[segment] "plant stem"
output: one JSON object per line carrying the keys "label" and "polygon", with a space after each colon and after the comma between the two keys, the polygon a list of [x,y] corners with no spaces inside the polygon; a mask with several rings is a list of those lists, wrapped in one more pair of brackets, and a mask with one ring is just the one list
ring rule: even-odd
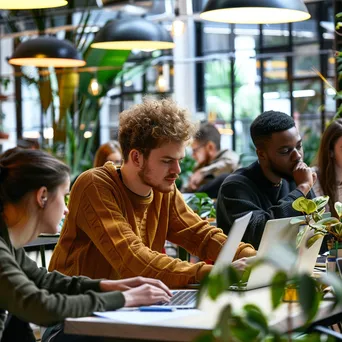
{"label": "plant stem", "polygon": [[290,301],[288,304],[288,315],[287,319],[288,331],[288,341],[291,342],[292,342],[292,329],[293,331],[292,322],[292,315],[291,317],[292,311],[292,304]]}

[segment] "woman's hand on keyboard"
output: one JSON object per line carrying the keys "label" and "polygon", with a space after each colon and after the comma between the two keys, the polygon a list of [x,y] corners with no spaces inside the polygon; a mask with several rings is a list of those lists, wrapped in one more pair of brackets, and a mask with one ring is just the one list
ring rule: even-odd
{"label": "woman's hand on keyboard", "polygon": [[172,295],[169,290],[167,292],[162,288],[149,284],[145,284],[126,291],[123,294],[125,298],[125,307],[132,307],[144,305],[149,305],[161,302],[164,303],[170,301]]}
{"label": "woman's hand on keyboard", "polygon": [[161,289],[165,291],[170,296],[172,296],[172,294],[168,287],[161,281],[157,279],[147,278],[139,276],[137,277],[130,278],[118,280],[102,280],[100,283],[100,287],[102,292],[118,291],[123,291],[130,290],[130,289],[138,287],[145,284],[149,284],[153,286]]}

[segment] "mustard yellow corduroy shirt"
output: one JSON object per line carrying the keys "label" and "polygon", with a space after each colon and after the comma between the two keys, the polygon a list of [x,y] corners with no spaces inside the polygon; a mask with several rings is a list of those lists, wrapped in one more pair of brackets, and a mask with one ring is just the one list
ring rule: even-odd
{"label": "mustard yellow corduroy shirt", "polygon": [[[55,249],[50,263],[49,270],[57,270],[67,275],[83,275],[93,278],[117,279],[138,276],[142,276],[160,279],[171,288],[180,287],[186,284],[197,282],[197,272],[205,263],[193,264],[173,258],[161,253],[166,240],[170,241],[184,248],[192,254],[204,259],[216,260],[217,256],[226,240],[222,230],[211,226],[191,210],[185,203],[180,192],[174,186],[174,190],[166,194],[154,191],[147,197],[142,197],[133,193],[123,185],[115,166],[109,161],[102,167],[86,171],[77,180],[72,189],[69,204],[69,213],[67,217],[58,243]],[[253,255],[255,251],[251,245],[241,244],[235,258]]]}

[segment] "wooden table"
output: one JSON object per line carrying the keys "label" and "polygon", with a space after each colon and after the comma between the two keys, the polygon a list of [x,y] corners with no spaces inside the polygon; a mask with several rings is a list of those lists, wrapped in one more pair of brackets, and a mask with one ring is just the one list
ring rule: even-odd
{"label": "wooden table", "polygon": [[26,245],[24,247],[26,251],[36,251],[40,252],[42,264],[42,266],[46,268],[45,250],[47,249],[51,249],[53,250],[58,241],[60,234],[55,234],[57,235],[41,235],[36,239],[30,242]]}
{"label": "wooden table", "polygon": [[[248,291],[243,294],[235,292],[228,292],[222,295],[217,301],[213,302],[206,300],[201,304],[201,310],[193,311],[187,317],[180,318],[161,320],[154,322],[139,324],[132,322],[121,322],[97,317],[75,318],[68,318],[65,322],[65,333],[72,334],[107,337],[113,340],[119,338],[141,340],[166,341],[191,341],[200,334],[206,332],[211,331],[215,325],[217,318],[222,307],[229,303],[235,308],[240,309],[244,304],[251,303],[257,304],[269,318],[270,326],[281,333],[288,332],[288,303],[283,303],[276,311],[272,312],[269,287],[255,290]],[[305,321],[298,303],[291,303],[292,330],[297,329],[303,326]],[[318,314],[315,321],[331,316],[342,311],[342,307],[332,310],[332,302],[325,301],[321,303]],[[149,315],[146,312],[141,314]]]}

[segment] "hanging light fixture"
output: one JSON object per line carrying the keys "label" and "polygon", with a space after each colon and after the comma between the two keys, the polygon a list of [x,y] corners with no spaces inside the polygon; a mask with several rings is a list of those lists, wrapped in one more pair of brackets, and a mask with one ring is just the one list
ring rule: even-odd
{"label": "hanging light fixture", "polygon": [[91,46],[92,48],[117,50],[130,50],[134,49],[141,50],[152,50],[171,49],[175,45],[168,31],[163,26],[139,17],[135,18],[124,18],[108,22],[105,26],[98,31]]}
{"label": "hanging light fixture", "polygon": [[69,3],[65,0],[0,0],[0,9],[3,10],[17,10],[24,9],[22,10],[35,9],[41,9],[48,8],[61,7],[66,5]]}
{"label": "hanging light fixture", "polygon": [[85,65],[86,63],[80,56],[75,47],[69,42],[65,40],[60,40],[54,37],[39,37],[23,42],[17,47],[9,61],[10,64],[20,66],[52,67],[80,67]]}
{"label": "hanging light fixture", "polygon": [[306,20],[311,17],[303,1],[301,0],[209,0],[203,11],[200,15],[201,19],[218,22],[246,24],[270,24],[296,22]]}

